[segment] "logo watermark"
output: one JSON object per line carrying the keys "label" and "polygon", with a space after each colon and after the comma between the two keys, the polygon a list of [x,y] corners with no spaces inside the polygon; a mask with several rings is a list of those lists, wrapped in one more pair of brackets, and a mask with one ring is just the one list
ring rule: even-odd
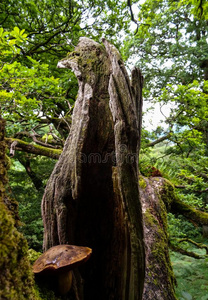
{"label": "logo watermark", "polygon": [[103,154],[95,152],[96,153],[91,153],[87,154],[83,153],[81,155],[81,163],[96,164],[102,164],[109,163],[109,162],[116,166],[117,163],[121,163],[124,162],[129,164],[133,164],[138,162],[138,154],[136,153],[130,153],[127,146],[123,144],[122,144],[116,152],[115,151],[111,151],[113,152]]}

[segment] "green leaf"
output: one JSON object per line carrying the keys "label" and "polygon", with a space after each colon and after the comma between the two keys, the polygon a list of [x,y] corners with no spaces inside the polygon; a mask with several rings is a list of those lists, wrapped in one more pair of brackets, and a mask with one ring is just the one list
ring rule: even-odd
{"label": "green leaf", "polygon": [[14,34],[15,32],[18,36],[20,33],[20,29],[19,28],[15,26],[13,32],[14,30]]}
{"label": "green leaf", "polygon": [[188,292],[182,291],[182,296],[187,300],[192,300],[192,297]]}

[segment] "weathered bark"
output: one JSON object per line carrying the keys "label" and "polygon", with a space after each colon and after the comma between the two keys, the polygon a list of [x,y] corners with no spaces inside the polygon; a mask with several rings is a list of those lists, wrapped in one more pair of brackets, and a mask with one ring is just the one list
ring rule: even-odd
{"label": "weathered bark", "polygon": [[140,187],[140,195],[142,203],[142,207],[144,220],[144,234],[146,250],[146,268],[144,290],[143,300],[175,300],[177,299],[175,295],[174,288],[175,281],[171,264],[169,255],[167,227],[167,211],[164,202],[163,185],[166,181],[162,178],[146,178],[140,175],[139,179]]}
{"label": "weathered bark", "polygon": [[198,210],[180,200],[176,194],[175,193],[174,185],[171,182],[164,178],[160,177],[152,177],[151,180],[153,180],[158,183],[157,184],[156,193],[157,191],[159,192],[168,212],[170,212],[174,214],[180,214],[187,218],[188,220],[196,222],[197,224],[204,225],[208,225],[208,213]]}
{"label": "weathered bark", "polygon": [[142,215],[139,197],[137,164],[139,141],[139,128],[141,121],[138,116],[141,112],[141,98],[142,78],[138,68],[132,72],[132,82],[131,84],[117,49],[104,40],[105,48],[99,44],[86,38],[81,38],[79,43],[74,52],[65,59],[59,62],[58,66],[72,68],[78,78],[79,90],[73,114],[71,130],[64,147],[63,151],[47,184],[42,203],[42,210],[44,225],[44,249],[59,244],[74,244],[88,246],[93,249],[93,255],[80,274],[85,280],[83,295],[81,287],[78,285],[80,299],[137,300],[142,299],[144,275],[144,253]]}
{"label": "weathered bark", "polygon": [[141,93],[143,81],[140,71],[135,68],[132,72],[132,86],[131,86],[128,75],[121,59],[120,55],[115,47],[104,41],[105,46],[110,59],[112,71],[110,78],[109,84],[110,106],[114,124],[115,147],[118,183],[120,194],[127,220],[127,225],[129,233],[130,244],[131,258],[131,264],[129,267],[129,288],[128,295],[122,295],[122,299],[140,299],[142,296],[142,290],[138,284],[143,281],[142,275],[144,256],[142,248],[143,238],[141,205],[140,207],[138,180],[138,167],[139,142],[140,138],[139,135],[141,128],[141,108],[142,98]]}

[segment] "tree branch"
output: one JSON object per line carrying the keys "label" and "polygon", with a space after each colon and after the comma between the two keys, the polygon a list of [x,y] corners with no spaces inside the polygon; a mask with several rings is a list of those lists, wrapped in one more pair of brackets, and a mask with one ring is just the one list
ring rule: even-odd
{"label": "tree branch", "polygon": [[205,256],[201,256],[193,252],[188,251],[180,247],[173,244],[174,243],[169,242],[169,247],[172,251],[181,253],[182,254],[187,256],[192,257],[196,259],[203,259],[204,257]]}
{"label": "tree branch", "polygon": [[137,21],[135,20],[134,15],[132,9],[131,0],[127,0],[127,6],[129,7],[131,16],[131,20],[137,25],[137,30],[136,28],[135,35],[138,31],[139,26]]}
{"label": "tree branch", "polygon": [[179,199],[176,195],[174,190],[174,186],[168,181],[163,178],[161,178],[161,183],[160,181],[161,189],[161,196],[166,206],[168,211],[172,212],[174,214],[180,214],[187,218],[189,220],[195,221],[197,223],[203,225],[208,225],[208,213],[198,210],[185,203]]}
{"label": "tree branch", "polygon": [[206,193],[208,190],[208,188],[206,188],[203,190],[193,190],[188,187],[189,186],[181,185],[176,185],[173,187],[180,189],[184,189],[188,190],[193,193],[198,193],[199,194]]}
{"label": "tree branch", "polygon": [[30,178],[34,185],[37,191],[39,191],[44,188],[43,183],[41,179],[35,172],[31,169],[30,160],[26,158],[27,159],[24,159],[18,158],[19,162],[23,165],[26,171],[26,172]]}
{"label": "tree branch", "polygon": [[181,243],[184,242],[188,242],[192,244],[201,249],[205,249],[206,250],[206,254],[208,254],[208,246],[204,244],[198,243],[188,238],[185,238],[181,239],[177,242]]}
{"label": "tree branch", "polygon": [[155,145],[160,143],[163,142],[163,141],[168,139],[171,135],[171,133],[168,133],[168,134],[156,140],[145,145],[145,148],[150,147],[156,146]]}
{"label": "tree branch", "polygon": [[[21,140],[12,138],[5,138],[5,142],[6,142],[9,148],[13,145],[12,154],[13,157],[15,153],[15,150],[20,151],[21,151],[38,155],[40,155],[48,157],[55,159],[58,159],[62,151],[61,149],[54,149],[45,147],[38,145],[31,144]],[[15,145],[14,143],[15,141]]]}
{"label": "tree branch", "polygon": [[171,208],[171,212],[175,213],[179,213],[186,217],[188,219],[196,222],[202,225],[208,225],[208,213],[198,210],[184,203],[176,197],[172,203]]}

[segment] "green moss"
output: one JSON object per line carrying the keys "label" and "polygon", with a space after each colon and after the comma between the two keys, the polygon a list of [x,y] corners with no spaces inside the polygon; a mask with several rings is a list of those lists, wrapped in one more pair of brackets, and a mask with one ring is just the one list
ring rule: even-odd
{"label": "green moss", "polygon": [[5,155],[5,167],[7,170],[10,169],[11,165],[11,160],[9,156],[7,155]]}
{"label": "green moss", "polygon": [[139,175],[139,187],[143,189],[145,189],[147,185],[145,180],[143,176],[141,175]]}
{"label": "green moss", "polygon": [[35,294],[33,274],[32,275],[31,267],[27,258],[27,243],[22,234],[16,229],[18,219],[17,214],[17,203],[13,200],[6,196],[5,189],[8,181],[6,172],[7,162],[5,154],[4,129],[5,125],[5,121],[0,118],[0,271],[0,299],[9,300],[34,300],[38,299]]}
{"label": "green moss", "polygon": [[26,299],[33,300],[37,299],[34,289],[34,283],[33,276],[29,262],[27,258],[27,250],[28,250],[26,241],[21,233],[18,232],[14,225],[14,221],[7,209],[2,201],[0,201],[0,271],[1,269],[0,278],[0,299],[17,300],[22,300]]}
{"label": "green moss", "polygon": [[174,187],[171,182],[166,179],[165,179],[163,183],[162,191],[161,192],[161,196],[162,200],[165,204],[168,211],[169,211],[173,202],[175,201],[176,197]]}
{"label": "green moss", "polygon": [[[145,211],[144,216],[144,222],[147,228],[151,229],[154,234],[152,238],[154,241],[151,245],[151,250],[149,254],[149,260],[152,263],[147,265],[147,273],[152,275],[147,276],[147,280],[151,280],[151,285],[155,285],[156,290],[162,283],[164,281],[172,283],[167,290],[168,291],[163,291],[165,296],[165,292],[167,292],[167,300],[170,294],[174,295],[175,276],[174,275],[169,255],[168,245],[167,226],[167,214],[165,205],[162,200],[161,194],[157,194],[158,202],[157,207],[150,208]],[[158,277],[158,273],[162,273],[160,277]],[[170,292],[171,289],[173,289],[171,293]]]}
{"label": "green moss", "polygon": [[21,140],[20,139],[6,138],[7,142],[9,142],[10,143],[15,141],[19,143],[18,144],[23,150],[23,152],[25,148],[27,152],[29,147],[30,147],[31,154],[32,153],[37,154],[49,157],[54,159],[59,157],[62,152],[62,150],[60,149],[55,149],[49,148],[39,145],[35,144],[31,144]]}
{"label": "green moss", "polygon": [[147,226],[153,226],[158,224],[158,220],[157,222],[156,217],[155,219],[150,211],[150,209],[147,209],[144,214],[144,221],[146,225],[147,223]]}
{"label": "green moss", "polygon": [[160,181],[160,177],[154,177],[154,180],[159,182]]}
{"label": "green moss", "polygon": [[17,227],[17,229],[20,225],[21,226],[20,218],[19,217],[18,206],[18,202],[13,198],[6,196],[4,196],[4,203],[6,206],[8,210],[8,212],[12,217],[13,218],[15,227]]}
{"label": "green moss", "polygon": [[[81,72],[80,75],[84,81],[85,81],[91,85],[96,80],[96,76],[94,75],[105,74],[109,71],[107,67],[108,63],[109,64],[107,56],[103,46],[91,40],[86,40],[85,47],[82,43],[80,47],[78,43],[78,45],[75,49],[75,51],[68,53],[67,57],[64,59],[60,61],[67,67],[72,66],[73,64],[78,66],[79,71]],[[68,59],[69,63],[65,63]],[[103,61],[105,63],[99,63]],[[79,74],[78,76],[76,75],[79,79]]]}
{"label": "green moss", "polygon": [[31,265],[37,260],[42,253],[38,252],[33,249],[29,249],[28,252],[28,258]]}

